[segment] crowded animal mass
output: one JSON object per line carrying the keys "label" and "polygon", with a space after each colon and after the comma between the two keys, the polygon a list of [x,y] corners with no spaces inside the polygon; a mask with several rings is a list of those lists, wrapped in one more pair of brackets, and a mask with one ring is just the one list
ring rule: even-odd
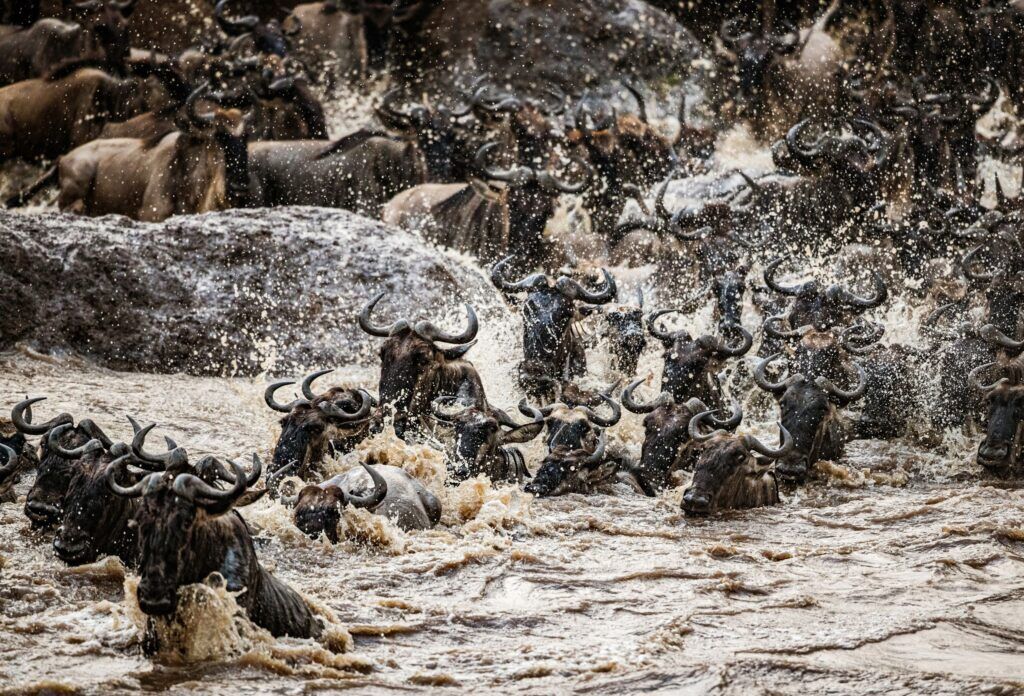
{"label": "crowded animal mass", "polygon": [[0,694],[411,692],[559,694],[1024,694],[1024,361],[1024,3],[1007,0],[508,0],[280,0],[2,0],[0,15],[0,627]]}

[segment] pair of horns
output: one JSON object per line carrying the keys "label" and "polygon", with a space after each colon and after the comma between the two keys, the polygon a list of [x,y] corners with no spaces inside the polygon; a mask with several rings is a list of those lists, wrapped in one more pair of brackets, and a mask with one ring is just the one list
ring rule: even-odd
{"label": "pair of horns", "polygon": [[374,323],[371,318],[373,310],[386,293],[381,292],[369,301],[359,313],[358,318],[359,325],[363,331],[372,336],[386,338],[404,329],[410,329],[420,337],[432,342],[440,342],[452,344],[465,344],[474,340],[479,330],[479,325],[476,312],[470,304],[465,305],[468,321],[467,327],[463,332],[456,334],[444,332],[431,322],[424,320],[412,324],[407,320],[401,319],[389,325],[379,325]]}
{"label": "pair of horns", "polygon": [[[605,304],[613,300],[617,294],[617,288],[614,278],[607,269],[601,268],[604,284],[600,289],[593,291],[588,290],[575,280],[567,276],[559,276],[554,282],[554,286],[565,297],[570,300],[578,300],[591,304]],[[506,267],[514,257],[510,255],[500,261],[492,268],[491,275],[492,282],[499,288],[506,292],[521,292],[551,285],[551,280],[547,275],[540,273],[531,274],[517,281],[510,281],[505,276]]]}

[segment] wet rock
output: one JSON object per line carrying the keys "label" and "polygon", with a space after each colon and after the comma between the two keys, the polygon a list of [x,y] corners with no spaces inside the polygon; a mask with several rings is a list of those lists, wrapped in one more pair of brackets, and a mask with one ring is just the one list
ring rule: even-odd
{"label": "wet rock", "polygon": [[457,76],[488,75],[495,80],[525,90],[547,83],[556,84],[571,94],[633,74],[648,81],[687,74],[700,45],[674,17],[639,0],[454,0],[434,4],[434,8],[400,26],[406,34],[392,43],[393,65],[409,78],[421,77],[426,84],[440,88],[460,81]]}
{"label": "wet rock", "polygon": [[510,313],[482,270],[428,245],[412,234],[344,211],[312,208],[277,208],[172,218],[161,224],[142,224],[119,217],[88,219],[53,213],[26,217],[0,211],[0,350],[21,342],[41,352],[74,351],[113,369],[202,374],[255,374],[265,369],[284,374],[313,365],[374,364],[379,341],[363,335],[354,318],[363,303],[378,291],[389,293],[380,306],[379,321],[427,317],[452,328],[464,325],[463,301],[474,304],[484,325],[506,321]]}

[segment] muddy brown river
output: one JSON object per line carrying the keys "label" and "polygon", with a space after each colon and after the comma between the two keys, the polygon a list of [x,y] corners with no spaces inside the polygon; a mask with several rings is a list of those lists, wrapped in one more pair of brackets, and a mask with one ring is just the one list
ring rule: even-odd
{"label": "muddy brown river", "polygon": [[[254,530],[261,560],[331,617],[334,625],[324,642],[272,638],[239,615],[234,600],[219,589],[193,585],[159,655],[146,658],[141,647],[143,620],[133,600],[134,578],[112,559],[69,570],[54,557],[50,535],[33,532],[21,509],[29,479],[18,485],[22,501],[0,507],[0,693],[298,693],[430,691],[457,693],[886,694],[1024,693],[1024,489],[985,480],[970,461],[971,442],[954,436],[925,445],[854,442],[843,461],[819,465],[815,482],[787,493],[779,507],[727,513],[705,520],[685,519],[679,508],[682,486],[652,500],[626,492],[536,500],[518,490],[473,480],[445,490],[442,457],[432,449],[383,435],[361,446],[419,475],[442,498],[443,523],[433,531],[407,533],[361,510],[346,513],[344,541],[335,546],[299,535],[285,509],[267,498],[242,512]],[[114,438],[129,436],[125,405],[196,453],[238,457],[254,449],[267,456],[278,426],[260,397],[265,380],[125,374],[96,367],[75,358],[41,357],[25,349],[0,355],[0,396],[6,405],[29,393],[50,395],[44,413],[90,414]],[[628,414],[616,431],[627,448],[639,447],[639,417]],[[372,384],[371,373],[348,370],[344,380]]]}

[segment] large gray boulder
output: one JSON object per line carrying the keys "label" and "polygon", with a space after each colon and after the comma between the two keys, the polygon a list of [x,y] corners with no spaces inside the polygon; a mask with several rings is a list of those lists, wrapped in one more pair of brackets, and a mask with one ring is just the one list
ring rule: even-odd
{"label": "large gray boulder", "polygon": [[482,271],[468,261],[429,246],[413,234],[345,211],[313,208],[280,208],[269,210],[234,210],[221,213],[173,218],[159,224],[137,223],[121,217],[85,218],[53,213],[28,217],[0,211],[0,350],[20,341],[41,352],[72,351],[113,369],[220,375],[250,375],[266,370],[288,374],[312,366],[374,365],[380,340],[367,337],[357,326],[356,314],[367,299],[382,290],[389,295],[380,305],[380,321],[391,321],[399,317],[429,318],[451,328],[465,325],[463,302],[472,302],[481,317],[483,350],[492,337],[514,330],[514,317]]}

